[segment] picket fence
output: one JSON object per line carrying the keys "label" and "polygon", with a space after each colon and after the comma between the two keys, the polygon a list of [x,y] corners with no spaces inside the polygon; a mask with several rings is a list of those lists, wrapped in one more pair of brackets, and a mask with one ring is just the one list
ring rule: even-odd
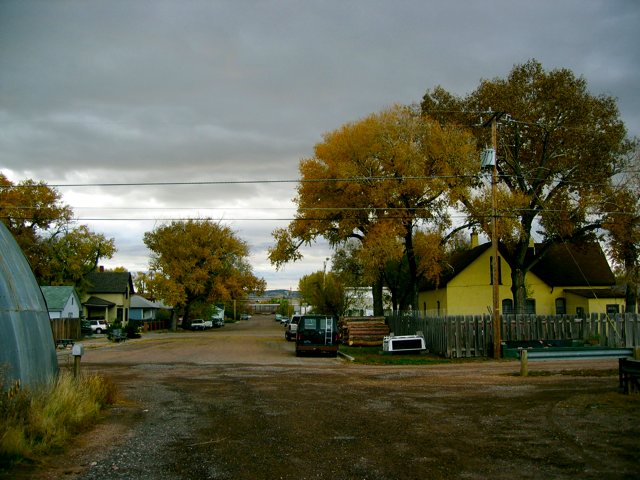
{"label": "picket fence", "polygon": [[[501,338],[502,342],[515,341],[564,340],[576,340],[607,347],[628,348],[640,346],[640,314],[594,314],[586,318],[580,318],[573,316],[505,315],[501,316]],[[428,351],[449,358],[476,357],[489,357],[493,355],[493,318],[489,315],[457,316],[439,317],[401,314],[386,316],[386,321],[392,333],[396,335],[412,335],[422,331]]]}

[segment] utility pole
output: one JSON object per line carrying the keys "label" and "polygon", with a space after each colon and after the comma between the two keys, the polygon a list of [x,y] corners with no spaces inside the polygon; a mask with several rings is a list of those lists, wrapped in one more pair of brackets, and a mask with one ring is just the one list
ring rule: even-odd
{"label": "utility pole", "polygon": [[492,272],[492,293],[493,333],[493,354],[494,358],[501,358],[501,330],[500,309],[499,286],[499,258],[497,228],[497,180],[498,175],[497,164],[498,160],[497,155],[497,122],[504,113],[498,112],[494,112],[488,121],[483,124],[485,127],[491,124],[492,149],[493,151],[492,174],[491,186],[492,190],[492,221],[491,228]]}
{"label": "utility pole", "polygon": [[494,151],[494,159],[492,171],[492,244],[493,267],[492,271],[493,301],[493,322],[494,344],[494,358],[501,358],[501,332],[500,311],[499,288],[499,259],[497,231],[497,122],[498,114],[494,114],[491,122],[492,136],[492,147]]}

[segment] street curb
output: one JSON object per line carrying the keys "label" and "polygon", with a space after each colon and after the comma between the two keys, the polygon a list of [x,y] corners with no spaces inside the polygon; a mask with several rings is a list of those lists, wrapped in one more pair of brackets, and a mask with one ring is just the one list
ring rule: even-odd
{"label": "street curb", "polygon": [[355,360],[355,358],[342,352],[339,350],[337,351],[338,355],[352,362],[356,361]]}

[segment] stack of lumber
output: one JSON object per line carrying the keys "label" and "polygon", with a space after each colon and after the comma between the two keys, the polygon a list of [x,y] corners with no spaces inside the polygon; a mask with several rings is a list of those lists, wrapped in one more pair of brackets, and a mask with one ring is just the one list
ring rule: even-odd
{"label": "stack of lumber", "polygon": [[386,325],[384,317],[343,317],[340,321],[340,330],[343,344],[351,346],[373,346],[382,345],[384,337],[389,335],[389,327]]}

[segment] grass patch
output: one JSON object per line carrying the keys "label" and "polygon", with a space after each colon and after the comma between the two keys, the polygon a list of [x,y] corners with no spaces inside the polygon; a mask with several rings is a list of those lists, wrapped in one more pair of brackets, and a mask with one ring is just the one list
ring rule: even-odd
{"label": "grass patch", "polygon": [[374,347],[357,347],[340,345],[339,351],[353,358],[354,363],[377,365],[428,365],[448,363],[452,363],[453,360],[441,358],[435,355],[424,353],[417,354],[401,353],[394,353],[383,352],[382,346]]}
{"label": "grass patch", "polygon": [[90,427],[99,417],[102,410],[108,405],[115,403],[118,390],[113,382],[98,375],[82,376],[75,380],[70,373],[62,373],[50,384],[31,390],[23,389],[16,385],[7,392],[0,392],[0,468],[27,461],[33,461],[40,456],[62,449],[74,435]]}

